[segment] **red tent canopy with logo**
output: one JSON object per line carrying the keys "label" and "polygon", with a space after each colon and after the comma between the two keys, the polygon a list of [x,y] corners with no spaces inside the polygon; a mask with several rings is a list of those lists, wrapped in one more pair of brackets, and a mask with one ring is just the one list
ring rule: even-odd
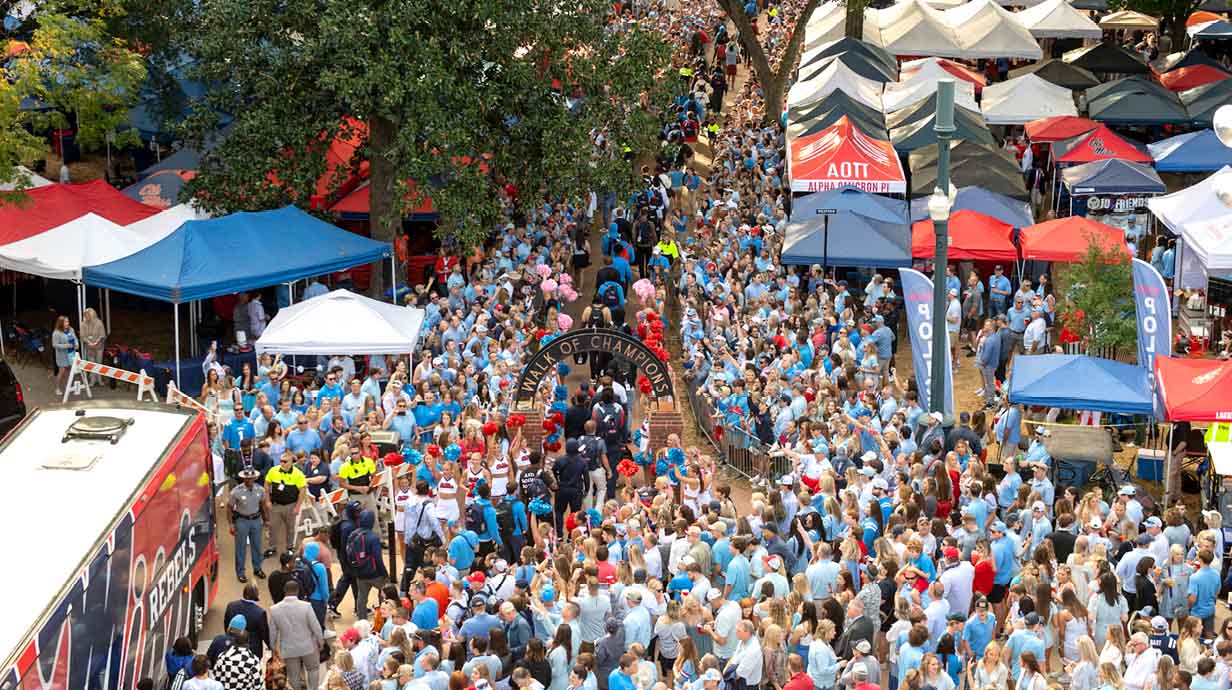
{"label": "red tent canopy with logo", "polygon": [[844,115],[832,125],[813,135],[793,139],[789,144],[789,170],[793,192],[825,191],[851,185],[870,193],[906,193],[906,180],[900,159],[889,142],[873,138],[861,131]]}
{"label": "red tent canopy with logo", "polygon": [[95,214],[120,225],[128,225],[158,213],[162,209],[137,202],[101,179],[79,184],[52,184],[20,192],[25,197],[23,201],[0,205],[0,244],[6,244],[24,239],[56,227],[90,213]]}
{"label": "red tent canopy with logo", "polygon": [[[330,141],[324,154],[326,170],[316,181],[313,193],[309,200],[309,208],[313,210],[325,209],[331,200],[350,193],[368,176],[369,161],[359,159],[358,151],[364,144],[368,135],[367,123],[359,119],[347,117],[342,120],[340,128]],[[266,176],[272,185],[283,185],[275,169]],[[294,152],[289,149],[284,153],[288,160],[293,158]],[[330,133],[322,132],[318,137],[323,142]]]}
{"label": "red tent canopy with logo", "polygon": [[1153,161],[1149,154],[1136,145],[1118,135],[1104,125],[1098,125],[1095,129],[1082,135],[1053,143],[1053,159],[1055,163],[1066,163],[1075,164],[1110,159],[1119,159],[1134,162],[1149,163]]}
{"label": "red tent canopy with logo", "polygon": [[1072,216],[1044,222],[1023,229],[1020,238],[1023,259],[1056,262],[1081,262],[1087,254],[1090,243],[1094,242],[1120,260],[1113,263],[1131,259],[1125,240],[1124,231],[1081,216]]}
{"label": "red tent canopy with logo", "polygon": [[1210,65],[1202,64],[1196,64],[1175,69],[1159,76],[1160,83],[1170,91],[1179,92],[1202,86],[1206,84],[1225,80],[1232,76],[1223,70]]}
{"label": "red tent canopy with logo", "polygon": [[[948,226],[950,245],[948,255],[951,260],[965,259],[969,260],[1014,262],[1017,258],[1017,250],[1011,239],[1012,227],[992,217],[970,210],[958,210],[951,215]],[[932,219],[915,222],[912,227],[912,257],[917,258],[932,258],[935,253],[936,238]]]}
{"label": "red tent canopy with logo", "polygon": [[1232,361],[1221,360],[1172,358],[1157,354],[1155,361],[1155,371],[1158,393],[1166,420],[1176,422],[1180,421],[1201,422],[1232,421]]}
{"label": "red tent canopy with logo", "polygon": [[1049,143],[1072,138],[1089,132],[1097,128],[1099,124],[1086,118],[1065,115],[1045,118],[1027,123],[1024,127],[1025,132],[1032,143]]}

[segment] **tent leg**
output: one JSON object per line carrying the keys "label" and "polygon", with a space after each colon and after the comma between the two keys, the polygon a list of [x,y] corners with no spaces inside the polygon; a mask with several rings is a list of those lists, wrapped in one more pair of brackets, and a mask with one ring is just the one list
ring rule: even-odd
{"label": "tent leg", "polygon": [[1173,430],[1174,425],[1169,423],[1168,439],[1165,447],[1164,472],[1164,494],[1163,499],[1165,511],[1169,506],[1169,502],[1172,488],[1171,484],[1172,474],[1171,470],[1173,462],[1172,442]]}
{"label": "tent leg", "polygon": [[111,334],[111,327],[112,329],[110,298],[110,288],[104,290],[104,301],[106,316],[106,330],[109,337]]}
{"label": "tent leg", "polygon": [[86,295],[86,289],[84,284],[78,284],[76,288],[77,296],[77,314],[78,318],[77,323],[77,328],[80,329],[83,321],[84,303]]}
{"label": "tent leg", "polygon": [[177,385],[180,378],[180,336],[179,313],[179,303],[173,304],[174,336],[175,358],[175,370]]}
{"label": "tent leg", "polygon": [[391,274],[391,291],[392,301],[395,305],[400,303],[398,299],[397,292],[398,287],[397,274],[396,253],[390,256]]}

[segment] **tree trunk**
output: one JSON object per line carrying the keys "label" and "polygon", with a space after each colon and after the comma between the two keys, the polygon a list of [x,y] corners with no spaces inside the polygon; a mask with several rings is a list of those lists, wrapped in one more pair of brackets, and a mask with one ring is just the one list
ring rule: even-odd
{"label": "tree trunk", "polygon": [[1171,52],[1184,52],[1185,41],[1188,39],[1185,22],[1188,17],[1178,17],[1174,16],[1169,18],[1169,27],[1172,41]]}
{"label": "tree trunk", "polygon": [[[390,157],[397,132],[397,124],[381,116],[374,116],[369,119],[370,177],[370,225],[372,238],[393,244],[402,222],[402,205],[397,198],[397,183],[394,164]],[[383,260],[372,264],[370,290],[370,296],[376,299],[382,299],[387,283],[385,273],[389,268],[388,261]],[[406,277],[399,277],[401,282]]]}
{"label": "tree trunk", "polygon": [[864,11],[866,4],[863,0],[847,0],[845,7],[845,36],[859,40],[863,40]]}
{"label": "tree trunk", "polygon": [[781,73],[763,83],[763,87],[766,109],[766,118],[774,123],[781,123],[784,105],[784,95],[785,75]]}

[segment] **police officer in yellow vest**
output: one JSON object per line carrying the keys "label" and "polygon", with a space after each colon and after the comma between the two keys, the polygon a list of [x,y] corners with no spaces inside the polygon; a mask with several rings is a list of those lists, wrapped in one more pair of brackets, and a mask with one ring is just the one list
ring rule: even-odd
{"label": "police officer in yellow vest", "polygon": [[361,449],[357,445],[351,447],[349,456],[339,469],[338,477],[342,488],[346,489],[351,498],[360,502],[365,508],[377,513],[376,492],[379,487],[373,485],[377,469],[373,459],[361,456]]}
{"label": "police officer in yellow vest", "polygon": [[294,465],[294,454],[290,451],[284,451],[280,458],[280,463],[266,473],[266,494],[270,503],[270,527],[275,549],[280,554],[290,550],[297,542],[295,538],[295,530],[299,512],[308,494],[306,487],[306,477],[302,471]]}

